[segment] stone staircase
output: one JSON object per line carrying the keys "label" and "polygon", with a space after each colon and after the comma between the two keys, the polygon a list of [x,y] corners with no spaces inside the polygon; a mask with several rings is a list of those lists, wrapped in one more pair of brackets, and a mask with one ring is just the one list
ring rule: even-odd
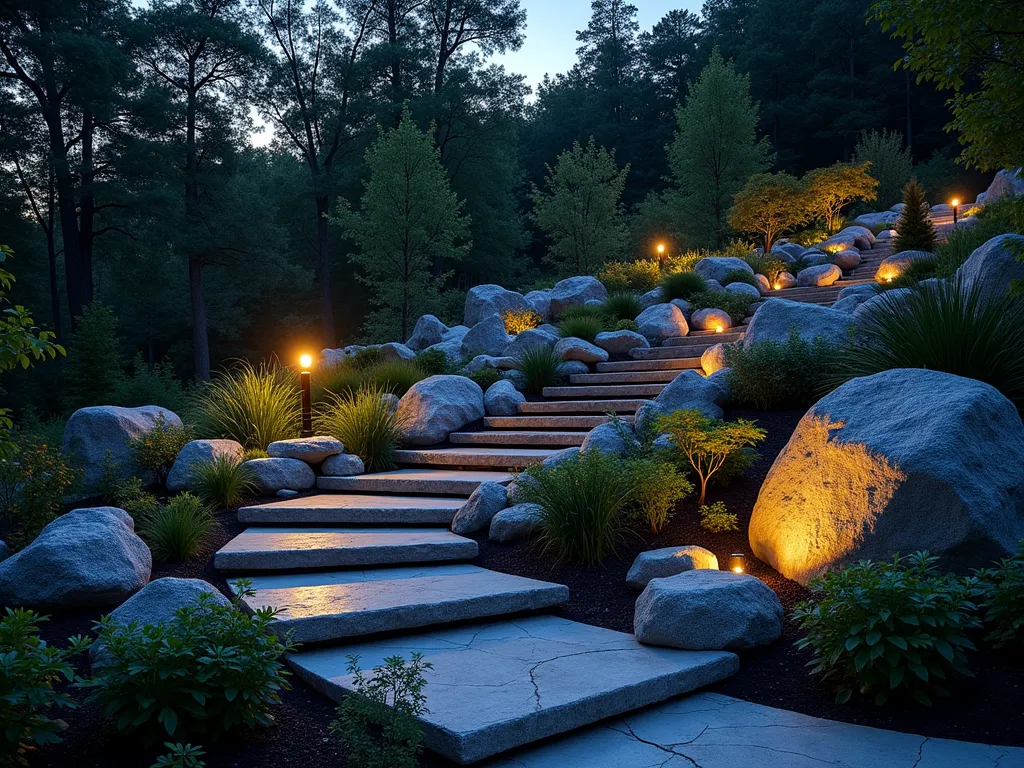
{"label": "stone staircase", "polygon": [[[737,656],[723,652],[691,652],[641,645],[630,635],[570,621],[547,612],[568,600],[567,586],[482,569],[470,562],[478,553],[478,542],[448,531],[454,515],[482,482],[510,483],[512,473],[583,441],[589,431],[615,414],[628,421],[641,404],[658,395],[682,370],[699,369],[701,354],[714,344],[741,340],[743,327],[724,332],[695,332],[596,366],[593,373],[572,375],[567,385],[545,388],[542,400],[522,403],[516,416],[486,416],[480,423],[451,434],[446,445],[397,452],[398,469],[353,477],[320,477],[319,494],[240,508],[239,520],[252,526],[215,554],[215,567],[226,572],[232,586],[242,577],[252,581],[246,607],[271,606],[280,610],[276,626],[304,645],[288,659],[300,679],[335,700],[354,687],[347,657],[356,653],[364,670],[381,665],[387,656],[420,653],[433,665],[425,691],[429,712],[421,718],[428,748],[460,764],[476,762],[508,750],[692,691],[736,672]],[[869,281],[887,250],[866,251],[864,263],[834,287],[782,290],[768,295],[831,305],[843,286]]]}

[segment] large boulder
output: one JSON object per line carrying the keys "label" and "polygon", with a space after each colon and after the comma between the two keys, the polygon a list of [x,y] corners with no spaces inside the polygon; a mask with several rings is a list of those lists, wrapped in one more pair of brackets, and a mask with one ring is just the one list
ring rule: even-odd
{"label": "large boulder", "polygon": [[551,319],[551,289],[537,290],[527,293],[524,297],[530,308],[540,316],[542,321],[546,322]]}
{"label": "large boulder", "polygon": [[583,305],[590,300],[597,300],[604,301],[609,297],[606,288],[597,278],[589,276],[579,276],[565,279],[557,283],[551,291],[550,298],[550,312],[553,317],[558,318],[567,307]]}
{"label": "large boulder", "polygon": [[715,344],[703,352],[700,359],[701,367],[705,374],[709,376],[722,369],[726,368],[728,364],[726,351],[736,345],[733,343],[721,344]]}
{"label": "large boulder", "polygon": [[228,439],[213,439],[209,440],[193,440],[187,443],[178,454],[168,474],[166,484],[168,490],[174,492],[186,490],[192,487],[195,480],[194,469],[200,465],[213,463],[217,458],[224,457],[235,462],[240,460],[244,452],[242,445],[236,441]]}
{"label": "large boulder", "polygon": [[420,317],[415,324],[412,334],[404,345],[415,352],[422,351],[428,347],[442,342],[445,333],[450,329],[434,315],[428,314]]}
{"label": "large boulder", "polygon": [[555,344],[554,351],[557,356],[566,361],[577,361],[585,363],[594,363],[608,361],[609,353],[603,349],[582,339],[574,337],[562,338]]}
{"label": "large boulder", "polygon": [[837,345],[848,344],[856,322],[849,313],[817,305],[770,297],[755,313],[746,329],[742,343],[745,349],[762,341],[787,342],[794,327],[800,337],[809,341],[819,337]]}
{"label": "large boulder", "polygon": [[977,287],[984,298],[988,299],[1003,295],[1014,280],[1024,281],[1024,261],[1019,260],[1018,254],[1024,253],[1024,235],[1004,234],[991,239],[975,250],[963,265],[957,270],[957,276],[968,290]]}
{"label": "large boulder", "polygon": [[854,249],[840,251],[833,256],[832,263],[840,269],[844,271],[854,270],[860,264],[862,259],[859,251]]}
{"label": "large boulder", "polygon": [[815,575],[863,559],[881,560],[926,549],[945,565],[959,571],[987,565],[1013,551],[1024,535],[1024,426],[1013,404],[989,384],[936,371],[917,369],[896,369],[847,382],[813,406],[800,421],[788,443],[776,459],[761,488],[748,529],[752,552],[785,576],[806,585]]}
{"label": "large boulder", "polygon": [[885,211],[862,214],[854,219],[854,223],[874,231],[879,229],[886,230],[895,224],[899,217],[898,213],[891,211]]}
{"label": "large boulder", "polygon": [[508,506],[507,493],[506,487],[500,483],[494,482],[483,482],[475,489],[465,504],[456,512],[451,525],[452,532],[462,535],[476,532],[489,527],[494,516]]}
{"label": "large boulder", "polygon": [[510,338],[505,329],[504,321],[500,315],[493,314],[487,316],[471,328],[462,339],[462,352],[463,356],[483,354],[498,356],[503,355],[510,342]]}
{"label": "large boulder", "polygon": [[546,328],[542,327],[520,332],[509,342],[500,355],[507,357],[520,357],[526,350],[536,347],[553,347],[560,337]]}
{"label": "large boulder", "polygon": [[726,400],[727,393],[719,383],[693,369],[681,371],[653,401],[643,404],[634,416],[637,432],[642,433],[653,427],[655,421],[659,416],[681,410],[696,410],[710,418],[722,420],[723,414],[721,406]]}
{"label": "large boulder", "polygon": [[[60,450],[83,470],[82,484],[84,492],[91,493],[97,489],[106,467],[108,455],[118,479],[123,480],[136,474],[136,466],[129,442],[150,433],[161,423],[167,427],[182,427],[182,420],[171,411],[158,406],[127,408],[115,406],[92,406],[75,411],[66,424]],[[143,472],[138,475],[147,483],[156,482],[151,473]]]}
{"label": "large boulder", "polygon": [[642,552],[636,557],[626,576],[627,585],[635,589],[644,589],[653,578],[664,578],[695,569],[719,569],[717,557],[710,551],[700,546],[692,545],[690,546],[675,546]]}
{"label": "large boulder", "polygon": [[145,586],[151,574],[152,558],[149,548],[134,532],[134,520],[123,510],[113,507],[78,508],[51,521],[27,547],[0,563],[0,604],[7,606],[24,606],[50,608],[114,607],[118,605]]}
{"label": "large boulder", "polygon": [[694,312],[691,317],[691,322],[694,329],[698,330],[722,332],[732,327],[733,323],[732,318],[726,310],[715,308],[704,308]]}
{"label": "large boulder", "polygon": [[435,375],[414,384],[401,399],[396,415],[402,425],[403,438],[408,445],[419,446],[432,445],[446,440],[449,434],[484,416],[484,404],[483,391],[477,383],[466,377],[451,375]]}
{"label": "large boulder", "polygon": [[313,437],[288,439],[271,442],[267,447],[267,454],[273,458],[289,458],[298,459],[312,465],[318,465],[330,456],[343,453],[345,445],[339,440],[331,436],[311,436]]}
{"label": "large boulder", "polygon": [[272,457],[252,459],[241,464],[251,473],[256,490],[263,494],[274,494],[282,490],[299,491],[308,490],[314,487],[316,482],[316,475],[307,463],[295,458]]}
{"label": "large boulder", "polygon": [[[869,316],[884,307],[894,307],[904,300],[914,295],[914,290],[907,288],[899,288],[883,291],[873,296],[868,297],[853,308],[852,313],[854,319],[860,324]],[[863,324],[859,330],[864,331]]]}
{"label": "large boulder", "polygon": [[644,310],[635,320],[639,333],[647,339],[654,342],[660,342],[669,338],[686,336],[689,332],[689,325],[683,312],[675,305],[668,303],[654,305]]}
{"label": "large boulder", "polygon": [[484,394],[484,407],[487,414],[493,416],[514,416],[519,414],[519,404],[526,402],[526,398],[515,387],[511,381],[501,380],[491,385]]}
{"label": "large boulder", "polygon": [[914,264],[920,262],[934,262],[936,258],[934,253],[916,250],[906,250],[888,256],[880,263],[876,273],[876,281],[881,282],[888,282],[902,275]]}
{"label": "large boulder", "polygon": [[997,172],[992,182],[985,192],[979,195],[978,202],[991,203],[1003,197],[1012,197],[1024,195],[1024,169],[1018,168],[1016,169],[1004,169]]}
{"label": "large boulder", "polygon": [[609,422],[594,427],[587,435],[579,448],[580,452],[595,450],[603,454],[620,457],[625,457],[631,449],[640,446],[634,435],[632,427],[624,422],[617,424]]}
{"label": "large boulder", "polygon": [[731,271],[738,270],[750,275],[754,275],[754,271],[746,261],[737,257],[706,257],[698,261],[694,267],[693,271],[706,279],[715,280],[723,284],[726,276]]}
{"label": "large boulder", "polygon": [[688,570],[675,576],[652,579],[635,603],[634,630],[637,640],[643,643],[689,650],[741,650],[765,645],[778,639],[782,635],[784,611],[779,598],[765,583],[752,576],[711,569]]}
{"label": "large boulder", "polygon": [[725,288],[726,292],[750,297],[756,300],[760,298],[761,292],[758,287],[745,282],[736,281],[728,284]]}
{"label": "large boulder", "polygon": [[490,541],[500,543],[509,543],[526,538],[538,530],[543,524],[543,514],[540,506],[532,503],[525,503],[502,509],[493,516],[490,523],[488,536]]}
{"label": "large boulder", "polygon": [[625,354],[636,348],[646,348],[650,346],[646,338],[639,333],[628,330],[622,330],[611,332],[603,332],[596,335],[595,344],[611,354]]}
{"label": "large boulder", "polygon": [[797,282],[800,287],[813,287],[830,286],[842,277],[842,272],[840,268],[832,263],[808,267],[798,272],[797,277]]}
{"label": "large boulder", "polygon": [[506,289],[499,285],[493,284],[473,286],[467,293],[464,309],[464,322],[466,326],[472,327],[488,317],[494,315],[500,316],[502,312],[513,310],[527,310],[531,308],[523,295]]}

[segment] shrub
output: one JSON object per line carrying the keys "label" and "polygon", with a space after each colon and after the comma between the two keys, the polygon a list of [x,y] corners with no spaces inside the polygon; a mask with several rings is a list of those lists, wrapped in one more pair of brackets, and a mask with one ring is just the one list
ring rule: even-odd
{"label": "shrub", "polygon": [[571,319],[584,318],[596,319],[604,323],[607,319],[607,315],[603,305],[574,305],[564,309],[558,319],[559,321]]}
{"label": "shrub", "polygon": [[386,360],[384,353],[379,347],[366,347],[357,350],[345,361],[357,370],[365,370],[387,361]]}
{"label": "shrub", "polygon": [[247,581],[241,580],[235,585],[239,595],[229,604],[216,603],[209,594],[201,594],[195,603],[179,608],[171,622],[140,626],[113,624],[108,616],[97,623],[97,642],[104,647],[105,664],[96,671],[90,686],[96,689],[91,698],[99,703],[107,716],[113,719],[121,731],[139,732],[151,742],[167,736],[187,737],[197,734],[217,734],[238,727],[268,726],[273,723],[272,707],[280,702],[280,692],[290,688],[282,656],[295,649],[288,633],[282,640],[270,629],[278,610],[259,607],[250,615],[240,610],[241,599],[252,594]]}
{"label": "shrub", "polygon": [[225,455],[218,455],[211,461],[198,463],[191,468],[193,476],[192,488],[203,502],[209,507],[216,509],[225,509],[238,506],[244,495],[254,493],[256,488],[255,481],[252,471],[236,458]]}
{"label": "shrub", "polygon": [[996,647],[1019,646],[1024,645],[1024,542],[1021,542],[1015,557],[1003,559],[992,568],[976,571],[980,607],[984,612],[984,620],[990,630],[987,637]]}
{"label": "shrub", "polygon": [[[385,360],[379,358],[379,351],[375,349],[367,349],[346,360],[314,371],[311,383],[311,394],[314,402],[323,402],[332,395],[352,394],[366,385],[401,397],[416,383],[426,377],[426,372],[418,360]],[[360,361],[358,356],[364,352],[374,352],[378,354],[367,360]]]}
{"label": "shrub", "polygon": [[159,756],[151,768],[205,768],[205,762],[201,758],[205,753],[201,747],[188,744],[165,742],[164,746],[170,751]]}
{"label": "shrub", "polygon": [[604,309],[607,316],[616,322],[623,321],[633,321],[641,313],[642,309],[639,299],[633,293],[614,293],[604,302]]}
{"label": "shrub", "polygon": [[84,309],[68,342],[68,352],[63,372],[65,403],[67,410],[74,410],[84,407],[109,403],[121,374],[121,361],[117,336],[117,319],[110,308],[97,301]]}
{"label": "shrub", "polygon": [[440,375],[444,375],[450,373],[452,368],[452,364],[447,354],[442,349],[427,349],[417,354],[416,362],[427,376]]}
{"label": "shrub", "polygon": [[690,300],[692,296],[706,290],[707,286],[705,279],[699,274],[692,272],[680,272],[667,275],[662,282],[662,298],[666,302],[676,299]]}
{"label": "shrub", "polygon": [[523,375],[523,384],[526,392],[534,394],[540,394],[544,387],[557,386],[564,378],[564,366],[562,360],[554,351],[553,347],[545,345],[538,345],[527,349],[518,356],[516,362],[516,367]]}
{"label": "shrub", "polygon": [[363,387],[353,394],[332,396],[317,415],[317,428],[321,433],[331,435],[342,441],[348,451],[359,456],[368,472],[386,471],[395,467],[395,452],[401,436],[401,424],[384,392],[372,387]]}
{"label": "shrub", "polygon": [[910,250],[934,251],[937,243],[937,233],[929,217],[929,207],[925,199],[924,189],[912,178],[904,190],[903,201],[905,205],[895,226],[897,234],[893,239],[892,245],[895,252]]}
{"label": "shrub", "polygon": [[729,314],[734,323],[740,323],[749,311],[750,305],[759,299],[746,295],[734,293],[727,291],[707,290],[692,295],[688,300],[693,311],[708,308],[715,308],[723,310]]}
{"label": "shrub", "polygon": [[598,563],[613,550],[625,529],[622,512],[633,496],[632,482],[619,459],[591,449],[552,466],[534,465],[525,471],[536,481],[523,485],[523,495],[526,501],[540,505],[543,522],[541,534],[543,545],[567,561],[589,564]]}
{"label": "shrub", "polygon": [[878,209],[885,210],[901,200],[901,191],[910,178],[913,164],[910,149],[904,147],[904,136],[898,132],[890,132],[884,129],[881,132],[862,130],[856,144],[854,151],[854,163],[869,163],[868,174],[879,182],[877,197]]}
{"label": "shrub", "polygon": [[169,361],[158,362],[148,367],[140,353],[134,358],[131,375],[122,375],[117,378],[110,402],[115,405],[126,407],[138,407],[148,405],[157,405],[178,413],[185,411],[189,406],[189,397],[182,383],[176,378],[173,366]]}
{"label": "shrub", "polygon": [[336,711],[338,717],[330,726],[331,731],[339,736],[346,750],[348,764],[362,768],[415,768],[419,765],[418,756],[422,750],[423,732],[416,718],[427,711],[423,691],[426,684],[424,672],[433,668],[431,664],[423,661],[422,654],[413,652],[409,662],[397,655],[385,658],[383,666],[375,668],[368,679],[358,667],[359,656],[349,655],[348,673],[353,676],[355,691],[344,698]]}
{"label": "shrub", "polygon": [[468,374],[468,377],[479,385],[484,390],[503,378],[501,372],[494,368],[486,367]]}
{"label": "shrub", "polygon": [[668,256],[664,261],[661,274],[665,275],[684,272],[692,272],[697,262],[704,258],[715,255],[713,252],[704,249],[687,251],[676,255]]}
{"label": "shrub", "polygon": [[834,381],[839,363],[839,356],[833,345],[820,338],[810,342],[802,338],[794,327],[787,342],[764,341],[745,348],[739,345],[726,347],[726,364],[729,368],[728,378],[730,397],[736,403],[762,410],[809,406],[828,391],[830,382]]}
{"label": "shrub", "polygon": [[632,479],[633,485],[632,503],[639,518],[649,524],[652,533],[659,533],[670,518],[676,503],[694,490],[693,485],[671,463],[652,458],[637,458],[627,461],[626,470]]}
{"label": "shrub", "polygon": [[875,200],[879,184],[877,180],[871,177],[868,172],[870,164],[866,162],[855,164],[838,162],[829,167],[815,169],[805,173],[804,182],[807,189],[806,204],[809,217],[820,221],[828,233],[838,232],[842,223],[841,211],[844,207],[857,200]]}
{"label": "shrub", "polygon": [[808,221],[808,191],[799,180],[786,173],[759,173],[749,177],[743,186],[734,196],[734,204],[729,213],[729,223],[735,230],[760,236],[762,247],[766,252],[770,251],[773,244],[780,236]]}
{"label": "shrub", "polygon": [[876,308],[861,320],[861,330],[871,342],[854,346],[844,354],[837,381],[843,381],[896,368],[927,368],[983,381],[995,387],[1024,412],[1024,303],[1011,295],[988,299],[983,298],[978,287],[967,288],[956,282],[920,290],[892,299],[887,295]]}
{"label": "shrub", "polygon": [[365,379],[365,371],[348,360],[326,365],[317,366],[311,373],[311,399],[313,403],[320,403],[326,400],[330,395],[356,391]]}
{"label": "shrub", "polygon": [[70,638],[68,648],[60,649],[50,646],[39,637],[39,624],[47,619],[29,610],[7,608],[5,617],[0,623],[0,763],[7,765],[28,765],[24,755],[39,745],[61,742],[59,734],[65,726],[61,721],[51,718],[52,709],[75,708],[75,702],[67,693],[54,691],[53,684],[59,681],[74,682],[75,675],[71,659],[88,647],[90,639],[78,636]]}
{"label": "shrub", "polygon": [[757,282],[754,275],[740,269],[734,269],[728,271],[724,277],[722,284],[726,285],[737,282],[748,284],[757,287]]}
{"label": "shrub", "polygon": [[168,503],[142,519],[142,535],[149,546],[155,559],[159,561],[186,561],[198,552],[200,542],[214,524],[213,516],[210,510],[199,497],[187,492],[173,497]]}
{"label": "shrub", "polygon": [[44,527],[62,512],[65,497],[77,487],[81,473],[67,463],[67,459],[58,449],[45,444],[24,443],[16,446],[14,455],[0,460],[0,499],[8,528],[7,543],[15,550],[20,549],[32,542]]}
{"label": "shrub", "polygon": [[538,313],[531,309],[520,310],[510,309],[500,313],[505,326],[506,333],[514,335],[537,327],[542,324],[543,319]]}
{"label": "shrub", "polygon": [[698,510],[700,517],[700,524],[703,529],[711,533],[719,533],[739,531],[738,516],[733,513],[729,513],[725,504],[721,500],[709,505],[701,505]]}
{"label": "shrub", "polygon": [[769,254],[765,255],[755,251],[745,256],[744,259],[749,266],[753,269],[755,273],[764,275],[773,284],[781,273],[788,271],[787,267],[788,263]]}
{"label": "shrub", "polygon": [[603,283],[610,294],[621,292],[644,293],[658,286],[661,280],[661,268],[658,259],[649,259],[630,262],[611,262],[605,265],[598,275],[598,279]]}
{"label": "shrub", "polygon": [[412,386],[426,377],[422,368],[413,361],[409,360],[394,360],[378,363],[366,369],[358,387],[367,386],[402,397]]}
{"label": "shrub", "polygon": [[893,694],[905,692],[921,703],[929,706],[932,697],[949,695],[943,684],[953,675],[971,675],[966,664],[966,652],[974,648],[965,633],[979,624],[972,616],[971,581],[952,575],[941,575],[934,569],[936,559],[923,552],[882,562],[863,561],[816,578],[809,585],[816,599],[798,604],[792,617],[808,635],[797,642],[797,648],[812,648],[811,673],[836,683],[837,703],[845,703],[856,692],[883,705]]}
{"label": "shrub", "polygon": [[601,333],[604,329],[604,323],[602,319],[596,317],[578,316],[563,319],[557,324],[562,337],[576,337],[588,342],[593,343],[598,333]]}
{"label": "shrub", "polygon": [[198,390],[196,407],[196,432],[205,437],[228,438],[236,440],[246,448],[265,448],[273,441],[297,437],[299,431],[300,403],[296,377],[278,364],[261,364],[258,368],[245,361],[236,364],[229,370],[218,374],[211,383]]}
{"label": "shrub", "polygon": [[264,448],[246,448],[243,452],[241,459],[241,463],[251,460],[263,458],[269,458],[269,454]]}
{"label": "shrub", "polygon": [[152,518],[160,509],[160,505],[156,497],[145,490],[141,480],[137,477],[132,477],[116,483],[111,500],[115,506],[125,510],[132,518],[142,524],[147,520]]}
{"label": "shrub", "polygon": [[614,331],[630,330],[628,331],[638,332],[638,326],[635,320],[621,320],[615,324],[611,329]]}
{"label": "shrub", "polygon": [[128,445],[138,469],[152,473],[160,484],[164,485],[171,467],[184,445],[194,438],[194,432],[190,426],[168,425],[162,413],[157,419],[152,430],[147,433],[128,440]]}
{"label": "shrub", "polygon": [[910,263],[904,271],[897,277],[876,284],[876,291],[881,292],[898,288],[913,288],[918,286],[920,282],[937,276],[937,266],[934,260],[917,260]]}
{"label": "shrub", "polygon": [[730,455],[761,442],[766,435],[765,431],[755,426],[754,422],[741,419],[731,422],[719,421],[705,416],[698,410],[681,410],[658,417],[657,430],[668,435],[671,443],[681,452],[700,480],[700,494],[698,504],[704,505],[708,480],[721,469]]}

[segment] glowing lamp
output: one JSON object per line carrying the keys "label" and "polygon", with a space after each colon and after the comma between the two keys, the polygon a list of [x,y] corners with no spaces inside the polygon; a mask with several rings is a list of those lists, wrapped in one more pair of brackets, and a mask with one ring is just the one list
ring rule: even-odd
{"label": "glowing lamp", "polygon": [[951,200],[951,204],[953,215],[953,222],[956,226],[958,219],[958,208],[960,202],[958,198],[954,198]]}
{"label": "glowing lamp", "polygon": [[312,359],[311,355],[307,354],[302,354],[299,359],[301,368],[304,370],[309,370],[312,365]]}
{"label": "glowing lamp", "polygon": [[720,324],[719,324],[715,326],[715,332],[718,333],[722,333],[724,329],[722,325]]}
{"label": "glowing lamp", "polygon": [[782,288],[781,284],[777,282],[773,285],[774,290],[781,290]]}
{"label": "glowing lamp", "polygon": [[662,243],[658,243],[656,249],[659,254],[660,255],[664,254],[665,250],[665,245]]}
{"label": "glowing lamp", "polygon": [[741,553],[734,553],[730,555],[729,562],[729,568],[733,573],[741,574],[745,572],[745,555]]}
{"label": "glowing lamp", "polygon": [[311,403],[311,375],[310,370],[313,360],[311,355],[307,354],[302,354],[299,359],[301,368],[300,372],[301,414],[302,424],[300,436],[304,438],[313,437]]}

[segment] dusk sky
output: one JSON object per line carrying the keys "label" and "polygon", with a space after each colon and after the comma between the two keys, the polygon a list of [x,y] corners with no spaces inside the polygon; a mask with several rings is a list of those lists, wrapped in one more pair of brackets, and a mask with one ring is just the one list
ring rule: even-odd
{"label": "dusk sky", "polygon": [[[522,0],[528,16],[525,44],[519,51],[495,58],[509,69],[527,76],[527,83],[534,89],[546,73],[553,74],[567,71],[575,63],[576,31],[585,28],[590,18],[591,0]],[[638,10],[638,20],[642,30],[648,30],[670,10],[686,8],[698,14],[703,0],[632,0]]]}

